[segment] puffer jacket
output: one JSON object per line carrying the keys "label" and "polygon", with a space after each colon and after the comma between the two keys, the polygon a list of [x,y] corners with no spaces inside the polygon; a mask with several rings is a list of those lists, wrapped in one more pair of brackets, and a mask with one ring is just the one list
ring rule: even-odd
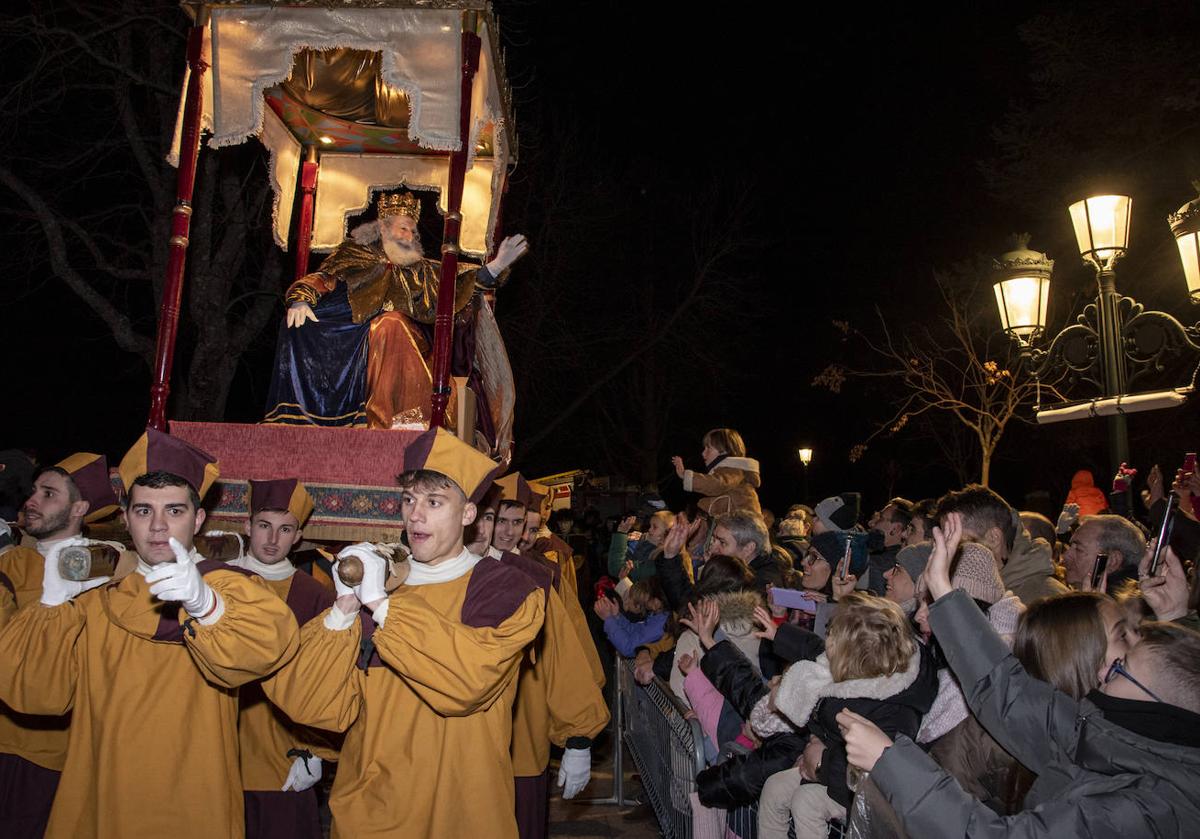
{"label": "puffer jacket", "polygon": [[1017,518],[1016,536],[1006,562],[1000,571],[1002,581],[1006,589],[1014,594],[1026,605],[1030,605],[1040,599],[1068,592],[1068,588],[1054,577],[1051,545],[1043,538],[1031,538],[1019,519],[1019,514],[1014,510],[1012,515]]}
{"label": "puffer jacket", "polygon": [[1105,493],[1095,486],[1094,478],[1091,472],[1087,470],[1079,470],[1074,475],[1071,482],[1071,488],[1066,497],[1066,503],[1073,503],[1079,506],[1078,514],[1080,518],[1101,513],[1107,510],[1109,505]]}
{"label": "puffer jacket", "polygon": [[[1082,700],[1073,699],[1027,674],[964,591],[953,591],[930,607],[930,624],[980,723],[1004,749],[1037,776],[1020,813],[1002,817],[963,791],[938,764],[908,737],[900,737],[878,759],[870,776],[902,820],[909,836],[968,838],[1091,837],[1180,839],[1195,836],[1200,814],[1195,792],[1200,786],[1200,715],[1166,704],[1117,699],[1094,693]],[[1155,738],[1130,729],[1151,723],[1159,730]],[[1120,715],[1125,725],[1113,721]]]}
{"label": "puffer jacket", "polygon": [[[764,785],[771,775],[793,767],[802,753],[808,737],[796,731],[777,734],[764,738],[760,746],[747,754],[737,754],[700,772],[696,779],[698,797],[704,806],[732,809],[757,802]],[[705,655],[701,662],[702,671],[742,719],[749,720],[755,705],[770,692],[751,662],[734,644],[727,640],[715,644]]]}
{"label": "puffer jacket", "polygon": [[916,736],[922,717],[932,705],[938,688],[935,662],[926,645],[918,644],[905,670],[882,677],[833,681],[826,656],[822,654],[814,661],[803,661],[794,665],[784,674],[775,698],[775,707],[797,726],[805,726],[825,744],[825,750],[817,780],[826,786],[830,797],[843,806],[849,806],[852,794],[847,785],[847,760],[844,740],[835,717],[844,709],[849,709],[872,721],[891,737],[899,735]]}
{"label": "puffer jacket", "polygon": [[714,517],[733,512],[751,512],[761,517],[761,508],[756,490],[761,484],[759,464],[756,459],[744,457],[720,456],[710,465],[707,474],[686,470],[682,478],[684,491],[700,493],[704,497],[697,503],[701,510]]}

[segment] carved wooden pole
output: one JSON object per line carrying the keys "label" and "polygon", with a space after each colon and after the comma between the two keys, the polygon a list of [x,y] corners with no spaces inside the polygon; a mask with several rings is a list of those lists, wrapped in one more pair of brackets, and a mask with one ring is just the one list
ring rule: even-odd
{"label": "carved wooden pole", "polygon": [[199,147],[200,127],[203,104],[203,77],[208,67],[203,57],[204,32],[208,25],[210,13],[207,7],[197,9],[195,20],[188,37],[187,61],[190,72],[186,93],[177,178],[177,197],[172,217],[169,258],[161,300],[148,425],[164,433],[167,429],[166,413],[177,332],[184,270],[189,239],[193,192]]}
{"label": "carved wooden pole", "polygon": [[434,347],[432,377],[433,389],[430,428],[444,427],[446,409],[451,394],[450,369],[453,339],[454,304],[458,269],[459,238],[461,226],[461,206],[470,138],[472,86],[479,63],[481,40],[476,33],[479,13],[471,11],[463,13],[461,86],[460,101],[459,150],[451,153],[446,213],[443,231],[440,277],[434,331]]}

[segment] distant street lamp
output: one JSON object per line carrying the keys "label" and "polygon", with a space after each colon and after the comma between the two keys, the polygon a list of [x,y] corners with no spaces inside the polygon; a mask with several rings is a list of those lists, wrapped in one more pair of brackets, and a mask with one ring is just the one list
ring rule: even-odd
{"label": "distant street lamp", "polygon": [[813,456],[813,449],[806,447],[798,450],[799,457],[804,468],[803,472],[804,476],[803,488],[804,490],[804,501],[806,504],[809,500],[808,468]]}
{"label": "distant street lamp", "polygon": [[[1097,271],[1097,297],[1042,349],[1053,261],[1044,254],[1028,249],[1027,238],[995,262],[995,294],[1002,327],[1018,345],[1021,362],[1036,379],[1066,375],[1093,385],[1103,395],[1078,404],[1036,410],[1039,423],[1102,415],[1107,416],[1112,473],[1129,458],[1126,413],[1181,404],[1190,387],[1131,396],[1126,389],[1145,374],[1162,370],[1165,358],[1186,351],[1200,353],[1200,324],[1186,327],[1170,314],[1149,310],[1116,290],[1114,266],[1128,249],[1132,199],[1121,195],[1098,195],[1072,204],[1069,210],[1082,259]],[[1169,218],[1179,245],[1192,300],[1200,303],[1200,197]]]}

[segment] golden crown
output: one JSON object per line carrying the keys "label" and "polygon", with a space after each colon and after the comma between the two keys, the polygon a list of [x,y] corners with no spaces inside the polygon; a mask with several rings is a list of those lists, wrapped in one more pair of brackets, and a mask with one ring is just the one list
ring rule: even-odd
{"label": "golden crown", "polygon": [[381,194],[377,201],[377,213],[379,218],[401,214],[408,216],[415,221],[419,221],[420,213],[420,205],[418,199],[409,192],[393,194]]}

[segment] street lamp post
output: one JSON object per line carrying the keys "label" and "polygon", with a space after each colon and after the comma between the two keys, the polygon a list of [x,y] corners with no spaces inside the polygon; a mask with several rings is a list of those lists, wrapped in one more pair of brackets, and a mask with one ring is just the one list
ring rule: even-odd
{"label": "street lamp post", "polygon": [[803,478],[804,501],[808,504],[809,498],[808,468],[813,456],[813,449],[809,447],[803,447],[798,450],[799,457],[804,468],[803,471],[804,480]]}
{"label": "street lamp post", "polygon": [[[1017,343],[1020,360],[1036,379],[1064,376],[1089,383],[1104,396],[1072,407],[1036,408],[1039,423],[1101,415],[1107,416],[1112,475],[1129,457],[1126,413],[1181,404],[1191,387],[1131,397],[1126,390],[1145,375],[1163,369],[1164,359],[1187,351],[1200,354],[1200,325],[1185,326],[1167,312],[1147,311],[1135,299],[1119,294],[1115,282],[1115,263],[1127,252],[1132,204],[1129,196],[1101,195],[1078,201],[1069,208],[1082,259],[1097,272],[1097,295],[1072,322],[1043,345],[1053,259],[1029,249],[1027,238],[995,262],[995,293],[1003,330]],[[1193,301],[1200,302],[1200,197],[1169,218],[1179,245]]]}

